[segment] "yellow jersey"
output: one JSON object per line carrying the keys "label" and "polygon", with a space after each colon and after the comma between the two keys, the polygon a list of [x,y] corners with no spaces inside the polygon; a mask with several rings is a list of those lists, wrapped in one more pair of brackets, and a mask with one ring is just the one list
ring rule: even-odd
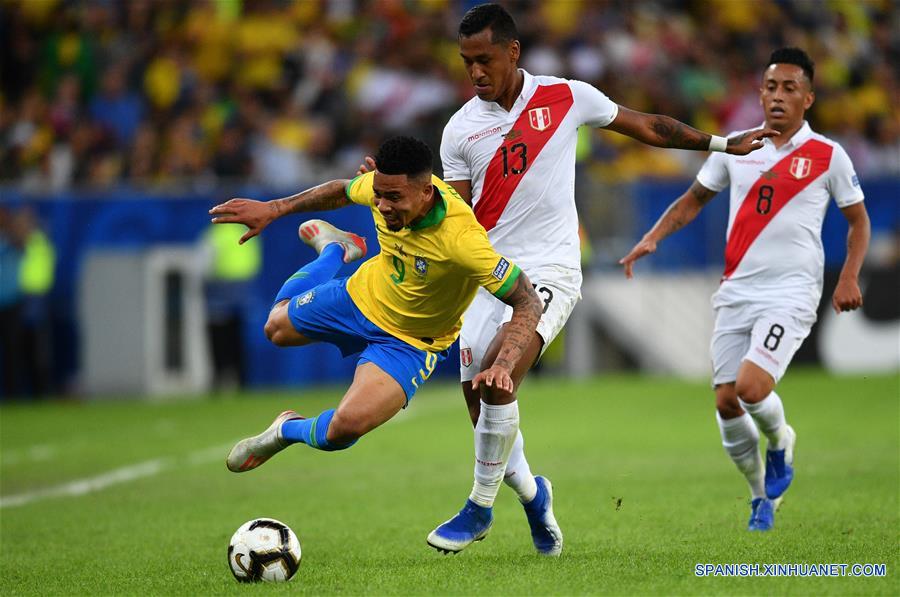
{"label": "yellow jersey", "polygon": [[459,334],[463,314],[473,300],[479,285],[500,298],[509,291],[520,274],[520,269],[493,249],[483,228],[476,219],[471,209],[450,185],[432,175],[436,198],[435,205],[421,221],[395,232],[389,230],[383,217],[374,204],[373,171],[354,178],[347,187],[347,196],[352,202],[371,207],[381,252],[368,260],[348,279],[346,287],[353,302],[368,319],[390,334],[422,350],[436,352],[449,348]]}

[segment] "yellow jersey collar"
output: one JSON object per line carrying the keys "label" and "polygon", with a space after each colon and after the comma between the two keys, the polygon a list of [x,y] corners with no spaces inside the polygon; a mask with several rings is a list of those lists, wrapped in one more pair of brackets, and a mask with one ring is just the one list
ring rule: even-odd
{"label": "yellow jersey collar", "polygon": [[434,205],[424,217],[417,223],[408,226],[409,230],[417,231],[438,224],[445,218],[447,210],[446,200],[438,187],[433,185],[434,190],[438,194]]}

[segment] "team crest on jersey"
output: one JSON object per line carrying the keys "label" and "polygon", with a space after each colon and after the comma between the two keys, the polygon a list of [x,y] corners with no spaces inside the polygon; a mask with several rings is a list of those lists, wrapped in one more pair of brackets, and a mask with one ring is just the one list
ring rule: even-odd
{"label": "team crest on jersey", "polygon": [[794,176],[795,179],[802,179],[806,177],[810,174],[812,167],[812,159],[805,157],[793,157],[791,163],[789,170],[790,174]]}
{"label": "team crest on jersey", "polygon": [[420,256],[415,256],[415,269],[417,274],[421,277],[425,277],[427,273],[428,263],[425,258]]}
{"label": "team crest on jersey", "polygon": [[463,348],[460,352],[460,361],[463,366],[468,367],[472,364],[473,360],[471,348]]}
{"label": "team crest on jersey", "polygon": [[529,110],[529,121],[532,128],[538,131],[543,131],[550,127],[552,123],[551,120],[551,113],[549,107],[540,107]]}
{"label": "team crest on jersey", "polygon": [[298,307],[311,303],[315,296],[315,290],[311,290],[306,293],[300,296],[296,300],[296,306]]}

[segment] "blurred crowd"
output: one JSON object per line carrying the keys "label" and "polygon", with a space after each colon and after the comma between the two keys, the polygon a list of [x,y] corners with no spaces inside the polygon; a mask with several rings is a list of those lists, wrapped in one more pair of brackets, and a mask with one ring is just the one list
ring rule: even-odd
{"label": "blurred crowd", "polygon": [[[463,12],[479,2],[451,0],[0,0],[0,182],[38,191],[126,185],[145,187],[213,187],[246,180],[278,190],[354,173],[363,155],[370,154],[386,134],[415,133],[437,148],[445,121],[472,93],[457,53],[456,29]],[[550,74],[590,81],[617,102],[633,109],[668,114],[704,130],[721,133],[756,126],[763,120],[757,97],[761,72],[771,50],[786,44],[805,48],[815,60],[817,101],[810,115],[813,127],[845,144],[861,177],[900,174],[900,122],[895,101],[900,95],[900,8],[895,0],[537,0],[505,3],[518,21],[523,47],[522,66],[534,74]],[[691,177],[703,155],[650,149],[610,132],[586,134],[580,154],[596,178],[625,183],[640,175]]]}

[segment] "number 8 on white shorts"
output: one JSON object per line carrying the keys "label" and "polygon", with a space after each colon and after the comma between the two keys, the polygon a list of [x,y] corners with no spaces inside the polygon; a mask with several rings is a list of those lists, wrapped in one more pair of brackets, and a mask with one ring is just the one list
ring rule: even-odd
{"label": "number 8 on white shorts", "polygon": [[765,370],[778,382],[784,374],[795,353],[809,333],[811,326],[803,324],[790,314],[782,313],[760,317],[753,325],[749,349],[744,359],[751,361]]}

